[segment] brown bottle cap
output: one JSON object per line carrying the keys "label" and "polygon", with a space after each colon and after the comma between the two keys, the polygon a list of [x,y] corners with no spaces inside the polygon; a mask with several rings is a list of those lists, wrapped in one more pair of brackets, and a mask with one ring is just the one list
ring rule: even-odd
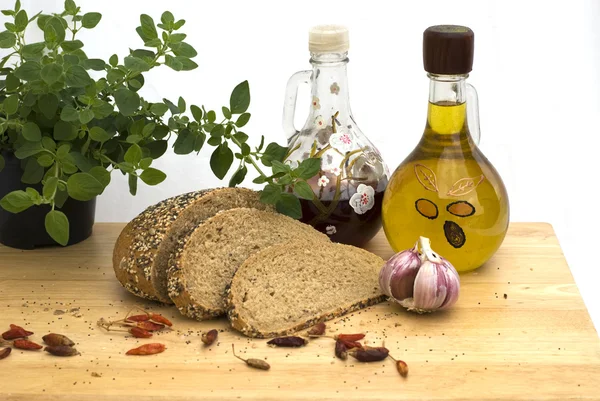
{"label": "brown bottle cap", "polygon": [[423,54],[424,70],[430,73],[446,75],[461,74],[468,74],[472,69],[474,50],[474,33],[470,28],[462,26],[452,25],[438,25],[427,28],[423,34]]}

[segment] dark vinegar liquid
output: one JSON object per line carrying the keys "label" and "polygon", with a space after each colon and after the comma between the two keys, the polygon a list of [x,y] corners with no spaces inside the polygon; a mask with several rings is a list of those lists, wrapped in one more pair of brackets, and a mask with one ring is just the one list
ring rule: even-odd
{"label": "dark vinegar liquid", "polygon": [[[357,214],[349,203],[349,200],[340,200],[336,207],[330,215],[324,219],[320,217],[321,213],[313,203],[308,200],[300,199],[302,207],[302,216],[301,221],[305,223],[310,224],[316,229],[323,233],[327,234],[332,241],[359,247],[363,246],[376,235],[381,228],[381,211],[384,192],[375,192],[373,207],[364,214]],[[327,208],[331,206],[332,201],[322,201],[323,205]],[[329,233],[335,230],[334,235]]]}

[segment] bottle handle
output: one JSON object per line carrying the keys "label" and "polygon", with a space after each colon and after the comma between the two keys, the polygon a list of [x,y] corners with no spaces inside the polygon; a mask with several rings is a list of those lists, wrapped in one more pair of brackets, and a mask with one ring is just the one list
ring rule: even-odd
{"label": "bottle handle", "polygon": [[468,83],[467,83],[466,87],[467,103],[467,117],[468,125],[471,136],[477,146],[480,142],[480,131],[479,108],[478,95],[476,90],[474,86]]}
{"label": "bottle handle", "polygon": [[285,95],[283,115],[283,130],[290,144],[292,140],[299,132],[294,125],[294,119],[296,108],[298,89],[301,84],[310,84],[312,70],[307,70],[298,72],[292,75],[288,81]]}

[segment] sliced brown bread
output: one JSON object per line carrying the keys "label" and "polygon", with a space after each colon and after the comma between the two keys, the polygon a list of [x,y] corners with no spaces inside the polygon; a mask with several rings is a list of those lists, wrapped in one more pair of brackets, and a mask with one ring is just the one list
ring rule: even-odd
{"label": "sliced brown bread", "polygon": [[313,241],[322,245],[330,243],[328,237],[310,226],[280,214],[253,209],[241,208],[221,212],[200,225],[187,237],[180,240],[177,249],[169,263],[168,282],[169,295],[183,315],[200,320],[216,317],[225,313],[225,292],[237,268],[251,255],[274,244],[290,241]]}
{"label": "sliced brown bread", "polygon": [[166,303],[172,303],[167,293],[167,275],[168,261],[180,237],[189,233],[199,224],[222,210],[241,207],[251,207],[271,210],[271,207],[261,203],[257,192],[243,188],[223,188],[188,193],[165,200],[148,208],[129,223],[124,229],[117,240],[113,254],[113,265],[116,276],[123,286],[132,293],[141,297]]}
{"label": "sliced brown bread", "polygon": [[270,247],[249,257],[237,271],[228,290],[227,305],[229,318],[233,327],[249,337],[264,338],[287,335],[320,322],[329,320],[350,312],[381,302],[387,298],[380,291],[378,281],[379,272],[385,262],[382,258],[359,248],[334,243],[311,246],[300,243],[288,243]]}

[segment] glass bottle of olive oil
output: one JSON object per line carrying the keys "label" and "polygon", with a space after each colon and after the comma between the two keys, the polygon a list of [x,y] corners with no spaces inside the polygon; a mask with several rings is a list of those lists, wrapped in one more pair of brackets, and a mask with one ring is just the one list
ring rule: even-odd
{"label": "glass bottle of olive oil", "polygon": [[500,246],[507,231],[509,219],[509,204],[506,189],[498,173],[477,146],[479,139],[479,129],[476,91],[466,81],[473,63],[474,35],[470,28],[458,26],[433,26],[424,31],[424,65],[430,79],[429,103],[425,131],[418,145],[393,173],[384,196],[382,208],[383,225],[388,240],[395,251],[411,248],[420,235],[430,238],[437,251],[446,258],[461,272],[476,269],[486,262]]}

